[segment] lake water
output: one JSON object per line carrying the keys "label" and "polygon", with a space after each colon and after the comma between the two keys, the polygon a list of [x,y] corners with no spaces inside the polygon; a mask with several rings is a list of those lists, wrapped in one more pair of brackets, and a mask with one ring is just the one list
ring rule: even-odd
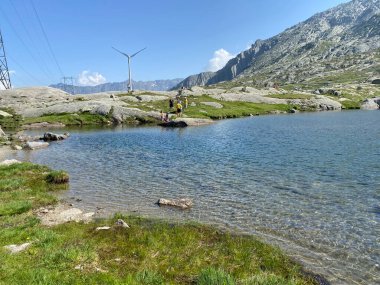
{"label": "lake water", "polygon": [[[280,246],[314,272],[321,274],[334,284],[380,284],[380,111],[329,112],[289,115],[263,116],[241,119],[219,121],[213,125],[180,129],[166,129],[157,127],[122,128],[94,131],[74,130],[71,137],[65,141],[53,143],[48,149],[17,153],[14,158],[28,160],[68,171],[70,175],[70,190],[63,195],[69,199],[81,199],[80,205],[88,210],[94,210],[98,205],[108,213],[119,211],[154,217],[163,217],[168,219],[193,220],[210,223],[240,232],[257,234],[264,239]],[[192,210],[181,211],[155,205],[158,198],[176,198],[191,197],[195,204]]]}

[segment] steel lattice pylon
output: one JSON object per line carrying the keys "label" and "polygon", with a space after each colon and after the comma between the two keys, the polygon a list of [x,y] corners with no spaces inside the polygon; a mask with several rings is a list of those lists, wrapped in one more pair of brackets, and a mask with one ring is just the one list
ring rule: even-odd
{"label": "steel lattice pylon", "polygon": [[6,89],[10,89],[12,88],[9,73],[7,62],[7,61],[4,48],[2,35],[0,29],[0,82],[4,87]]}

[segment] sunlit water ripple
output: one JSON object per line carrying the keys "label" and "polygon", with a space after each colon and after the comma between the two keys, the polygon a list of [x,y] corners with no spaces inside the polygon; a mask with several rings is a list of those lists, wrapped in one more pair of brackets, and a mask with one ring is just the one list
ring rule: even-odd
{"label": "sunlit water ripple", "polygon": [[[63,196],[82,199],[81,206],[90,211],[101,205],[109,213],[117,211],[132,212],[142,215],[175,219],[196,220],[214,224],[247,233],[254,233],[271,242],[279,245],[313,271],[322,274],[334,284],[380,284],[380,232],[379,228],[380,212],[380,112],[351,112],[331,112],[278,116],[267,116],[221,121],[209,126],[169,130],[156,127],[132,128],[120,128],[112,130],[84,131],[72,131],[72,136],[67,140],[53,144],[47,149],[16,154],[15,158],[46,164],[54,168],[67,170],[70,174],[70,190]],[[192,210],[184,212],[156,206],[154,202],[163,197],[191,197],[196,205]]]}

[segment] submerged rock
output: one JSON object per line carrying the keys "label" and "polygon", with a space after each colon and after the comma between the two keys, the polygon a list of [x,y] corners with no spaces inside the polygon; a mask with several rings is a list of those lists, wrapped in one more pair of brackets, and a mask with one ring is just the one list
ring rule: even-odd
{"label": "submerged rock", "polygon": [[158,200],[157,204],[161,206],[162,205],[178,207],[183,209],[187,209],[192,207],[193,206],[193,202],[192,200],[188,198],[178,199],[164,199],[162,198]]}
{"label": "submerged rock", "polygon": [[34,150],[37,149],[44,148],[49,146],[49,143],[45,142],[27,142],[24,147],[26,149]]}
{"label": "submerged rock", "polygon": [[18,145],[12,145],[12,149],[15,150],[22,150],[22,147]]}

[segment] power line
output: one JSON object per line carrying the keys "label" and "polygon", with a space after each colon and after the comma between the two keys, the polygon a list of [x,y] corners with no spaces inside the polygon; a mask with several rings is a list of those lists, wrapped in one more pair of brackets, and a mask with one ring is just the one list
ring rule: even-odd
{"label": "power line", "polygon": [[[19,34],[6,14],[0,7],[0,11],[4,18],[6,20],[16,36],[22,44],[33,60],[37,66],[39,66],[42,71],[44,72],[47,77],[47,78],[51,79],[51,78],[48,71],[47,73],[44,69],[41,68],[41,62],[36,59],[36,58],[31,51],[28,46]],[[50,73],[51,75],[51,72]]]}
{"label": "power line", "polygon": [[63,82],[63,87],[64,91],[72,95],[76,94],[75,93],[74,81],[74,77],[70,76],[72,77],[64,77],[62,78]]}
{"label": "power line", "polygon": [[41,81],[30,73],[19,63],[10,55],[9,56],[9,57],[13,63],[14,62],[21,70],[23,70],[25,74],[26,74],[33,80],[37,82],[41,85],[45,85]]}
{"label": "power line", "polygon": [[[27,27],[24,22],[22,17],[20,15],[16,6],[12,0],[8,0],[8,1],[13,8],[25,32],[33,46],[34,50],[35,50],[37,55],[38,55],[38,64],[39,66],[42,62],[44,68],[40,67],[41,69],[49,79],[53,81],[55,79],[54,78],[50,76],[53,74],[46,63],[43,56],[39,53],[39,49],[37,48],[32,36],[31,35],[28,28]],[[24,44],[24,46],[28,47],[28,46]]]}
{"label": "power line", "polygon": [[34,0],[31,0],[31,2],[34,12],[36,16],[41,29],[43,33],[45,39],[48,45],[49,49],[50,52],[60,72],[62,77],[64,77],[64,73],[63,73],[61,68],[57,60],[50,43],[46,33],[44,29],[41,21],[34,4],[33,1]]}

